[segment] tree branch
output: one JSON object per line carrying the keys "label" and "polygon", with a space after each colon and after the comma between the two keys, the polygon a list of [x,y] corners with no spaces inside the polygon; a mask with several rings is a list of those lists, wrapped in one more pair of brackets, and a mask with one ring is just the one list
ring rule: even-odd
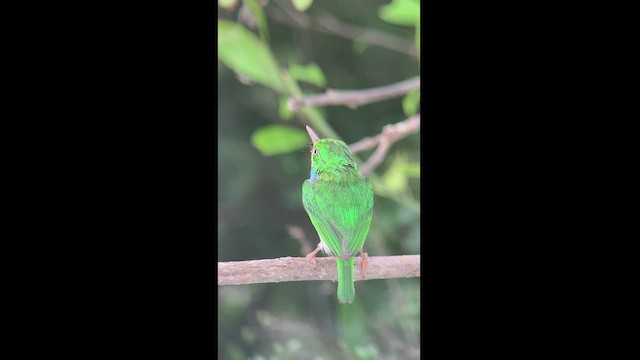
{"label": "tree branch", "polygon": [[[304,258],[285,257],[281,258],[258,260],[222,262],[218,262],[218,285],[232,285],[287,282],[298,281],[337,280],[337,270],[335,258],[330,257],[324,258],[317,258],[317,264],[315,269],[310,261]],[[364,278],[361,271],[362,258],[355,257],[355,272],[354,277],[355,281],[378,279],[420,277],[420,255],[405,255],[403,256],[381,256],[368,258],[368,265]]]}
{"label": "tree branch", "polygon": [[361,105],[401,96],[411,91],[420,89],[420,78],[418,77],[393,84],[379,87],[361,90],[336,90],[328,89],[325,93],[308,97],[304,97],[297,99],[289,97],[288,104],[289,111],[295,112],[303,106],[316,106],[339,105],[344,105],[353,109]]}
{"label": "tree branch", "polygon": [[270,8],[264,8],[268,17],[275,21],[288,26],[308,30],[322,32],[339,36],[344,38],[382,47],[391,50],[403,53],[417,59],[417,55],[414,42],[404,38],[373,29],[363,28],[342,22],[329,14],[325,14],[315,18],[313,18],[304,13],[292,10],[285,7],[281,7],[277,11]]}
{"label": "tree branch", "polygon": [[352,153],[355,153],[370,149],[377,146],[376,150],[360,168],[361,174],[366,175],[381,163],[392,144],[404,137],[420,131],[420,114],[417,114],[401,122],[394,124],[386,125],[383,129],[382,133],[374,137],[367,137],[349,146]]}

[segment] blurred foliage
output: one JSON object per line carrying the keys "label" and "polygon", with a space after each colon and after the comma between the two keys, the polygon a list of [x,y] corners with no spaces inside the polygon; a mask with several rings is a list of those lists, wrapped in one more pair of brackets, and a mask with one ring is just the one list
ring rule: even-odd
{"label": "blurred foliage", "polygon": [[388,22],[399,25],[405,25],[414,26],[420,22],[420,4],[419,0],[393,0],[390,4],[380,7],[379,14],[380,18]]}
{"label": "blurred foliage", "polygon": [[251,138],[253,146],[257,148],[263,155],[268,156],[288,153],[303,148],[308,142],[308,136],[306,132],[294,127],[275,124],[261,127],[254,132]]}
{"label": "blurred foliage", "polygon": [[292,2],[295,8],[299,11],[304,11],[310,7],[313,1],[314,0],[292,0]]}
{"label": "blurred foliage", "polygon": [[406,95],[402,102],[403,110],[406,116],[410,116],[416,114],[418,110],[419,106],[420,96],[420,91],[416,90],[411,92]]}
{"label": "blurred foliage", "polygon": [[229,21],[218,20],[218,55],[220,60],[239,74],[247,77],[252,80],[263,84],[277,90],[282,90],[284,86],[278,72],[277,66],[266,45],[260,41],[249,31],[244,27]]}
{"label": "blurred foliage", "polygon": [[313,63],[305,66],[294,64],[290,66],[289,72],[292,78],[296,80],[303,81],[308,83],[313,84],[319,87],[324,87],[326,83],[326,79],[322,71],[318,65]]}
{"label": "blurred foliage", "polygon": [[[374,30],[419,45],[419,0],[367,1],[346,1],[246,0],[219,0],[218,23],[218,261],[227,261],[302,256],[318,242],[317,235],[302,205],[301,194],[302,183],[309,175],[308,138],[303,126],[310,125],[322,137],[340,138],[348,144],[380,133],[385,125],[399,122],[419,111],[420,92],[351,109],[342,106],[304,108],[294,115],[287,107],[288,97],[322,93],[327,89],[363,89],[391,84],[419,75],[419,58],[372,43],[359,35],[349,39],[304,27],[304,17],[315,19],[329,14],[341,23]],[[363,280],[356,283],[356,301],[350,305],[338,305],[335,282],[297,282],[218,287],[218,358],[229,359],[412,359],[420,355],[419,291],[420,279]],[[419,180],[420,176],[419,134],[413,134],[395,143],[380,166],[369,176],[374,183],[375,198],[373,221],[364,249],[372,256],[420,254]],[[361,163],[373,153],[373,149],[355,155]],[[290,224],[302,230],[302,236],[294,237],[289,232]]]}

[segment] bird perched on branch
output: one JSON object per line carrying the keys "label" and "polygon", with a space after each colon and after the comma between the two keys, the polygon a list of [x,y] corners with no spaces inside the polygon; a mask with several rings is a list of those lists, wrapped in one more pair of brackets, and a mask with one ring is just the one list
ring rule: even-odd
{"label": "bird perched on branch", "polygon": [[354,274],[355,267],[354,256],[359,252],[363,260],[362,265],[363,275],[367,266],[367,253],[362,250],[371,223],[373,206],[373,189],[370,180],[361,175],[348,147],[343,141],[332,139],[320,139],[308,125],[307,131],[313,143],[311,150],[311,165],[310,178],[304,181],[302,191],[304,207],[320,238],[320,242],[315,250],[306,257],[315,263],[315,256],[321,248],[327,255],[336,257],[337,262],[338,284],[337,295],[340,303],[352,303],[355,297]]}

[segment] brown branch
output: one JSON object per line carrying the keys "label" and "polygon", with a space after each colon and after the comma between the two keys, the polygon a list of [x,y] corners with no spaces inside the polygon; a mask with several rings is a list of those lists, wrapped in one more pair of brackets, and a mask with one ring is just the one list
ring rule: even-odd
{"label": "brown branch", "polygon": [[351,145],[350,146],[351,153],[355,153],[370,149],[377,146],[377,148],[365,163],[360,168],[361,174],[366,175],[381,163],[392,144],[401,139],[420,130],[420,114],[417,114],[401,122],[394,124],[386,125],[383,129],[382,133],[374,137],[367,137]]}
{"label": "brown branch", "polygon": [[418,77],[393,84],[379,87],[361,90],[335,90],[329,89],[323,94],[315,95],[298,99],[293,98],[289,98],[288,103],[288,107],[290,111],[295,112],[303,106],[315,106],[344,105],[351,108],[355,108],[361,105],[401,96],[411,91],[420,89],[420,78]]}
{"label": "brown branch", "polygon": [[[315,269],[310,261],[304,258],[284,257],[283,258],[245,261],[218,262],[218,285],[232,285],[287,282],[298,281],[337,280],[337,270],[335,257],[316,258],[317,262]],[[355,257],[356,264],[354,277],[355,281],[378,279],[420,277],[420,255],[405,255],[403,256],[380,256],[368,258],[368,265],[364,278],[361,271],[361,257]]]}
{"label": "brown branch", "polygon": [[403,53],[417,59],[417,55],[414,42],[408,39],[380,31],[356,26],[342,22],[329,14],[325,14],[315,18],[311,17],[304,13],[282,7],[277,10],[269,8],[265,8],[267,16],[275,21],[288,26],[302,29],[316,31],[336,35],[344,38],[382,47],[391,50]]}

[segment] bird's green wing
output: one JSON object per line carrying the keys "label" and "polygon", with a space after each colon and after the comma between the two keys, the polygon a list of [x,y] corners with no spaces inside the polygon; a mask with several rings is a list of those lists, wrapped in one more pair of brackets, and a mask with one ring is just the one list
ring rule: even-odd
{"label": "bird's green wing", "polygon": [[348,251],[350,254],[354,254],[358,252],[363,246],[370,227],[370,225],[372,218],[371,212],[364,220],[360,221],[356,227],[353,231],[351,236],[351,240],[349,243]]}
{"label": "bird's green wing", "polygon": [[373,206],[373,192],[371,183],[367,180],[345,184],[328,183],[318,182],[313,183],[307,180],[303,185],[303,204],[314,226],[323,242],[330,248],[334,256],[347,258],[357,253],[363,245],[370,226]]}
{"label": "bird's green wing", "polygon": [[364,244],[367,236],[372,218],[373,208],[373,189],[370,180],[363,178],[363,180],[360,184],[357,190],[362,205],[361,210],[362,212],[350,234],[350,240],[348,249],[350,253],[354,254],[360,250]]}
{"label": "bird's green wing", "polygon": [[308,214],[310,219],[320,238],[329,248],[332,252],[331,256],[340,256],[342,252],[341,249],[341,241],[331,228],[326,217],[327,213],[325,208],[326,198],[318,193],[322,190],[317,188],[319,184],[318,182],[313,183],[308,180],[306,180],[303,185],[303,205]]}

